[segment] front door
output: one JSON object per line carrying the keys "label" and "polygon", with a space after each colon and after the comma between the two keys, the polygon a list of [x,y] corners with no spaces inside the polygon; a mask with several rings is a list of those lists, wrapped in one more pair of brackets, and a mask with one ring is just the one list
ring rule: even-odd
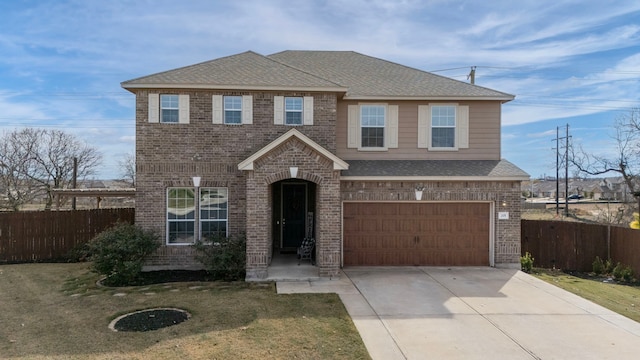
{"label": "front door", "polygon": [[305,231],[307,207],[307,184],[301,183],[282,183],[282,203],[281,220],[282,248],[295,248],[299,246],[305,236]]}

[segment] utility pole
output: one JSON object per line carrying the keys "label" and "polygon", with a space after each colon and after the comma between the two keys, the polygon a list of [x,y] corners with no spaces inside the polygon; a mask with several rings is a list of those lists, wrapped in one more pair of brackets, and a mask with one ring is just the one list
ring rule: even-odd
{"label": "utility pole", "polygon": [[[77,157],[73,157],[73,171],[72,188],[76,190],[77,184],[77,177],[78,165],[78,161]],[[75,195],[72,199],[72,210],[76,210],[76,198]]]}
{"label": "utility pole", "polygon": [[472,66],[469,75],[467,77],[468,80],[470,80],[470,84],[475,84],[475,78],[476,66]]}
{"label": "utility pole", "polygon": [[569,191],[568,184],[568,165],[569,161],[568,160],[569,138],[569,124],[566,125],[565,147],[565,217],[569,215],[568,206],[568,189]]}
{"label": "utility pole", "polygon": [[559,127],[557,127],[556,136],[556,189],[556,194],[555,198],[556,206],[556,215],[559,215]]}
{"label": "utility pole", "polygon": [[569,139],[569,126],[567,123],[566,128],[566,134],[563,138],[559,136],[559,127],[557,127],[556,132],[556,149],[556,194],[555,198],[556,202],[556,215],[559,215],[559,180],[560,158],[560,148],[559,141],[563,139],[565,140],[565,152],[564,156],[565,172],[565,204],[564,215],[568,217],[568,189],[569,191],[568,182],[568,161]]}

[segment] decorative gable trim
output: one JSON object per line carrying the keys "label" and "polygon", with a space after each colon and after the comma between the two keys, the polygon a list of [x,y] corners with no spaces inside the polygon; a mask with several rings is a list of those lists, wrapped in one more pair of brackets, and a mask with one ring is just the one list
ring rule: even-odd
{"label": "decorative gable trim", "polygon": [[292,137],[295,137],[322,155],[333,161],[333,170],[347,170],[349,166],[346,162],[327,150],[323,147],[293,127],[292,129],[270,143],[237,165],[239,170],[254,170],[254,162],[288,140]]}

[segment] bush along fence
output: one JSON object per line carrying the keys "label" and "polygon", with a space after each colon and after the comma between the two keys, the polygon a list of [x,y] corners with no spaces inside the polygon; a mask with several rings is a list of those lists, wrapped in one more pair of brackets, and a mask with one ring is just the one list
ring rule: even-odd
{"label": "bush along fence", "polygon": [[48,211],[0,213],[0,263],[13,263],[59,261],[64,260],[70,252],[78,246],[87,242],[101,232],[119,222],[133,224],[136,211],[132,208],[120,208],[118,209],[102,209],[63,211]]}
{"label": "bush along fence", "polygon": [[540,267],[589,272],[593,270],[593,264],[596,256],[602,259],[611,259],[615,265],[619,262],[632,268],[635,274],[640,274],[640,230],[614,226],[573,222],[530,220],[522,220],[521,227],[521,246],[522,256],[528,251],[535,260],[534,266]]}

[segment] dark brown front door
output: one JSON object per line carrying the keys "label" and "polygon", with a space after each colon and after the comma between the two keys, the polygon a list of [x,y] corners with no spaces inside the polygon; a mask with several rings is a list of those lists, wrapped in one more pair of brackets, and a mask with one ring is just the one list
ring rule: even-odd
{"label": "dark brown front door", "polygon": [[305,236],[305,231],[307,207],[307,184],[301,183],[282,183],[282,201],[281,222],[282,248],[293,248],[299,246]]}
{"label": "dark brown front door", "polygon": [[489,217],[490,207],[488,203],[344,203],[344,244],[344,265],[417,265],[450,266],[474,265],[489,266],[489,231],[490,221]]}

